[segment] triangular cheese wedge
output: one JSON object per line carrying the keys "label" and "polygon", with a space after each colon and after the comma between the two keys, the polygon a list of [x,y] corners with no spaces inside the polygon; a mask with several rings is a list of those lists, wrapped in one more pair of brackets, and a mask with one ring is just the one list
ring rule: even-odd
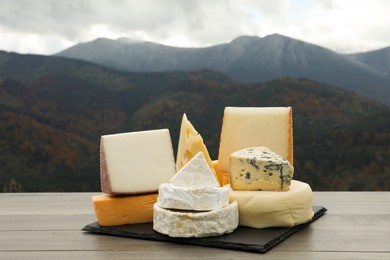
{"label": "triangular cheese wedge", "polygon": [[187,118],[186,114],[183,115],[181,126],[180,133],[177,156],[176,161],[176,171],[178,171],[192,159],[198,152],[202,152],[209,166],[212,170],[216,179],[217,179],[217,176],[212,165],[212,161],[209,155],[206,145],[205,145],[201,136],[196,130]]}
{"label": "triangular cheese wedge", "polygon": [[176,173],[170,181],[173,185],[181,187],[195,188],[210,187],[220,187],[219,183],[215,177],[215,176],[208,164],[202,152],[198,152],[189,162]]}

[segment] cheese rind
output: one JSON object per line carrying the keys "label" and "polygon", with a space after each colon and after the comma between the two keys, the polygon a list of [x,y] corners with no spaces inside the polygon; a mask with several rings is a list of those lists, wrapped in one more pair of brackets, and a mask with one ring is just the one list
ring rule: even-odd
{"label": "cheese rind", "polygon": [[219,183],[212,170],[208,164],[202,152],[198,152],[195,156],[188,161],[172,178],[169,182],[175,185],[175,186],[196,188],[211,187],[220,187]]}
{"label": "cheese rind", "polygon": [[282,158],[288,160],[293,164],[293,140],[292,117],[292,111],[291,107],[226,107],[224,112],[223,123],[221,133],[218,161],[218,169],[225,172],[229,172],[229,157],[231,153],[249,147],[263,146],[267,147],[276,153],[282,156]]}
{"label": "cheese rind", "polygon": [[101,187],[103,193],[110,194],[133,194],[157,192],[159,185],[170,180],[175,173],[175,164],[171,139],[168,128],[167,129],[154,130],[126,133],[101,136],[100,153],[100,165]]}
{"label": "cheese rind", "polygon": [[210,187],[190,188],[180,187],[176,186],[171,183],[164,183],[159,186],[159,195],[157,200],[160,207],[168,209],[180,209],[185,210],[206,211],[213,210],[225,207],[229,204],[229,193],[230,189],[228,186],[222,187]]}
{"label": "cheese rind", "polygon": [[208,152],[206,145],[204,144],[202,136],[199,134],[191,123],[187,118],[186,114],[183,114],[181,125],[176,162],[176,171],[178,171],[199,152],[202,152],[209,166],[212,170],[215,175],[214,170],[212,166],[212,161]]}
{"label": "cheese rind", "polygon": [[292,180],[290,190],[282,192],[268,191],[230,191],[230,201],[236,201],[239,208],[239,225],[256,228],[279,227],[289,227],[305,223],[312,219],[314,214],[312,208],[312,191],[309,185],[303,182]]}
{"label": "cheese rind", "polygon": [[220,187],[219,183],[204,157],[202,152],[198,152],[186,165],[180,169],[170,181],[170,183],[164,183],[159,186],[159,193],[158,200],[160,207],[171,209],[192,210],[202,211],[218,209],[227,206],[229,203],[229,187]]}
{"label": "cheese rind", "polygon": [[238,227],[238,210],[237,203],[234,202],[223,208],[217,210],[202,212],[189,212],[169,210],[162,208],[156,203],[154,206],[154,211],[153,229],[158,232],[173,237],[203,237],[223,235],[224,234],[233,232]]}
{"label": "cheese rind", "polygon": [[282,157],[265,147],[254,147],[250,148],[246,148],[235,152],[230,155],[230,184],[233,190],[250,190],[254,191],[258,190],[267,191],[284,191],[288,190],[293,177],[294,169],[288,161],[283,159]]}
{"label": "cheese rind", "polygon": [[93,205],[97,219],[98,219],[99,225],[104,226],[112,226],[129,224],[146,223],[153,221],[153,206],[157,199],[158,193],[151,193],[149,194],[136,195],[122,196],[112,196],[104,194],[100,195],[93,196],[92,199]]}

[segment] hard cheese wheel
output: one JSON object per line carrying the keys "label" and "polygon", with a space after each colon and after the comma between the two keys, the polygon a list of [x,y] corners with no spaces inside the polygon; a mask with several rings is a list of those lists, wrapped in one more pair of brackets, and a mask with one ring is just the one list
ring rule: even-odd
{"label": "hard cheese wheel", "polygon": [[289,227],[307,222],[307,221],[311,220],[314,214],[312,208],[312,191],[309,185],[303,182],[292,180],[289,191],[238,191],[230,190],[230,201],[236,201],[239,208],[239,225],[257,228],[276,227]]}
{"label": "hard cheese wheel", "polygon": [[203,212],[197,212],[181,211],[169,210],[162,208],[156,203],[153,209],[153,229],[158,232],[173,237],[199,237],[216,236],[232,232],[238,227],[238,210],[237,203],[234,202],[221,209]]}

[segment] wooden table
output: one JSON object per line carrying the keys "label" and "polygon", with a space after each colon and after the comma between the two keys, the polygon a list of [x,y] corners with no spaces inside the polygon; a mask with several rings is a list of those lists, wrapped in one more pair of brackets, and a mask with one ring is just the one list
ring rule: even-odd
{"label": "wooden table", "polygon": [[326,207],[328,211],[325,215],[309,226],[290,237],[265,254],[260,254],[197,246],[125,238],[92,234],[80,230],[87,224],[96,221],[90,198],[98,193],[18,193],[12,194],[0,193],[0,259],[131,259],[200,259],[257,259],[261,258],[274,259],[284,258],[290,259],[390,259],[390,192],[313,192],[313,204]]}

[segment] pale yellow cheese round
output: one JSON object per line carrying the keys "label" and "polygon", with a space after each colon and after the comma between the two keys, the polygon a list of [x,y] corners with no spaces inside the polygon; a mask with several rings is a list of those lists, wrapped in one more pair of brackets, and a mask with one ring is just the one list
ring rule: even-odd
{"label": "pale yellow cheese round", "polygon": [[312,219],[314,214],[312,208],[312,191],[309,185],[303,182],[292,180],[289,191],[238,191],[230,190],[230,202],[236,201],[239,209],[239,225],[257,228],[276,227],[289,227],[305,223]]}

